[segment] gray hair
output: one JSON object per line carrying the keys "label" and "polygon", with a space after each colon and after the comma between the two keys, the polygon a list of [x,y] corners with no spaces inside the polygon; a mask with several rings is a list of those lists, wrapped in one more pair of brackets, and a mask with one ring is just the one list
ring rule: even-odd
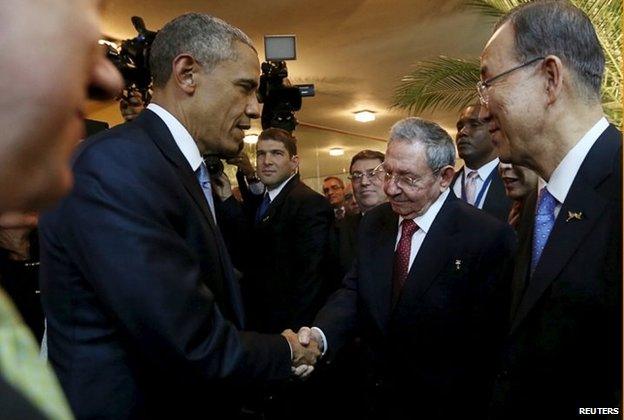
{"label": "gray hair", "polygon": [[219,62],[236,59],[236,54],[233,48],[234,41],[239,41],[256,51],[250,38],[242,31],[218,18],[206,14],[194,13],[188,13],[175,18],[166,24],[158,33],[152,45],[149,60],[154,86],[161,87],[165,85],[171,76],[172,70],[172,63],[175,57],[181,54],[186,53],[192,56],[203,65],[206,70],[211,71]]}
{"label": "gray hair", "polygon": [[417,117],[410,117],[399,121],[393,125],[390,131],[390,136],[389,143],[396,141],[404,141],[422,144],[425,148],[426,158],[429,168],[433,171],[437,170],[447,165],[454,166],[456,153],[455,146],[451,137],[444,129],[437,124]]}
{"label": "gray hair", "polygon": [[518,6],[502,17],[496,25],[495,30],[509,21],[515,33],[515,52],[519,62],[524,62],[533,58],[554,55],[558,57],[572,70],[581,86],[579,92],[587,99],[600,99],[600,88],[605,66],[605,57],[594,28],[588,16],[582,11],[567,1],[559,0],[531,1]]}

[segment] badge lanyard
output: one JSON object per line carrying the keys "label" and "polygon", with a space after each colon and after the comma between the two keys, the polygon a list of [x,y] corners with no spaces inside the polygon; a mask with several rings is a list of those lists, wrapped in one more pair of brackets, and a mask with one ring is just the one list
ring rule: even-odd
{"label": "badge lanyard", "polygon": [[[484,181],[475,201],[474,206],[477,207],[486,191],[493,178],[494,172],[498,169],[495,167]],[[465,174],[466,170],[465,166],[462,170],[461,185],[461,196],[462,200],[467,202],[467,199],[465,191]]]}

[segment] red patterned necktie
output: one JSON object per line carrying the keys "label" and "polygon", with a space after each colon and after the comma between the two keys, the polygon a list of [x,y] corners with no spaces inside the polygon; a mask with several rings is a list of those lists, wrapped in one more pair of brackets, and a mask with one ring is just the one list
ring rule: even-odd
{"label": "red patterned necktie", "polygon": [[393,270],[393,306],[397,301],[406,280],[407,279],[413,234],[419,229],[418,225],[411,219],[404,219],[401,224],[401,236],[395,252]]}

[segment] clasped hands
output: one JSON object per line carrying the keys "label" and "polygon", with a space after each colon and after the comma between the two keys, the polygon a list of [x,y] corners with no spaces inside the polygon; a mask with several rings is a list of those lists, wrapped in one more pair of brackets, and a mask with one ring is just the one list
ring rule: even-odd
{"label": "clasped hands", "polygon": [[314,366],[321,355],[323,350],[323,342],[320,333],[307,327],[301,327],[298,333],[288,329],[281,333],[288,341],[292,350],[292,373],[299,378],[303,379],[309,376],[314,371]]}

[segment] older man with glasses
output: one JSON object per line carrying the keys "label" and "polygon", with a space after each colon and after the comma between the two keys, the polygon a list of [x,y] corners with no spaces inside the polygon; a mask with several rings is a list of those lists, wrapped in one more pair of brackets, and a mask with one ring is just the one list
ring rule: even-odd
{"label": "older man with glasses", "polygon": [[621,414],[622,380],[622,134],[607,121],[602,111],[600,89],[605,63],[604,54],[594,28],[587,15],[567,1],[528,2],[513,10],[499,21],[481,56],[481,78],[478,89],[483,106],[481,116],[486,120],[502,161],[524,166],[535,171],[541,178],[537,191],[527,198],[525,208],[535,218],[528,228],[519,232],[519,250],[512,279],[512,310],[506,346],[502,355],[492,400],[490,418],[502,419],[531,418],[538,413],[541,418],[570,418],[583,414]]}
{"label": "older man with glasses", "polygon": [[514,240],[509,226],[457,198],[449,187],[454,174],[455,150],[452,138],[437,124],[418,118],[408,118],[393,125],[384,162],[371,176],[383,176],[383,186],[389,201],[370,210],[361,221],[357,236],[358,245],[354,265],[344,279],[342,288],[333,294],[315,319],[314,328],[302,328],[299,332],[300,342],[318,341],[324,350],[326,358],[331,359],[356,329],[361,333],[363,343],[371,349],[367,367],[371,396],[365,400],[371,411],[368,418],[378,419],[447,418],[484,418],[489,395],[488,388],[494,353],[503,337],[505,315],[509,312],[504,294],[505,285],[500,282],[499,275],[504,262],[511,254]]}

